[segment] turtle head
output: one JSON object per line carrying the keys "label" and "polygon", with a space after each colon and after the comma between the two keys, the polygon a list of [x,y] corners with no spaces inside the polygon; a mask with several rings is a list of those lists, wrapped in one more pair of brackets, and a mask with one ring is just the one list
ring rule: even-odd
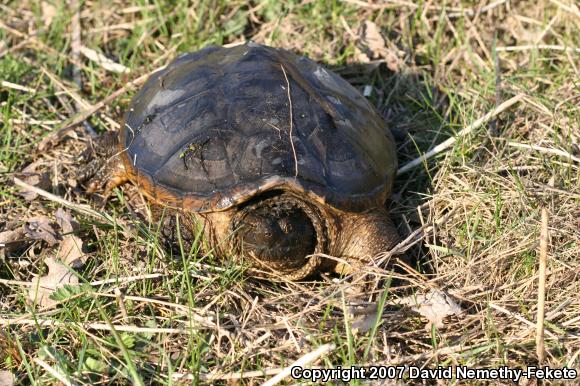
{"label": "turtle head", "polygon": [[323,252],[323,246],[325,238],[323,222],[318,212],[299,198],[289,194],[282,193],[275,195],[266,195],[258,197],[241,207],[232,224],[236,231],[236,240],[242,251],[243,255],[251,257],[259,268],[269,268],[282,276],[296,280],[307,276],[315,271],[319,264],[320,258],[312,255]]}

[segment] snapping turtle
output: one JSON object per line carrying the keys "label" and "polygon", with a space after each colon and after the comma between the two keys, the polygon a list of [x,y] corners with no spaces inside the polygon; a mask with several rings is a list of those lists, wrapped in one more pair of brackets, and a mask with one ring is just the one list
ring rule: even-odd
{"label": "snapping turtle", "polygon": [[254,267],[295,281],[318,271],[350,271],[354,263],[371,261],[373,256],[392,247],[397,239],[397,233],[383,205],[391,191],[397,165],[394,141],[384,122],[366,99],[341,77],[304,57],[299,57],[287,51],[250,42],[233,48],[211,46],[194,53],[182,55],[164,69],[152,75],[132,101],[116,145],[107,147],[107,167],[101,170],[88,186],[90,192],[104,187],[106,193],[119,184],[130,181],[158,207],[171,214],[163,224],[164,235],[171,241],[177,225],[185,242],[194,241],[193,224],[202,224],[209,245],[223,252],[250,258]]}

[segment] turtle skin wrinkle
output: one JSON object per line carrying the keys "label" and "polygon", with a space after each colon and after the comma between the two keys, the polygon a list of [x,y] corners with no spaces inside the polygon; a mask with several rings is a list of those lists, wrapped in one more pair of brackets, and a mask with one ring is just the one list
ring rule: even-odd
{"label": "turtle skin wrinkle", "polygon": [[394,141],[385,123],[366,99],[353,87],[337,75],[305,57],[299,57],[287,51],[250,42],[243,45],[227,48],[211,46],[194,53],[182,55],[165,68],[152,75],[133,99],[119,134],[104,136],[97,148],[104,165],[86,184],[88,192],[104,191],[105,197],[118,185],[131,181],[151,202],[159,220],[163,219],[163,235],[169,244],[176,243],[176,228],[187,246],[193,242],[196,227],[202,226],[207,245],[218,253],[250,260],[254,276],[299,280],[321,271],[347,273],[393,247],[399,238],[384,206],[391,191],[397,165]]}

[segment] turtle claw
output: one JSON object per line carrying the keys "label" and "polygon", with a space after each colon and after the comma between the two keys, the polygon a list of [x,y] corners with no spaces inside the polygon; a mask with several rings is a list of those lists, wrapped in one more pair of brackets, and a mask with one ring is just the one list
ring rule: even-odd
{"label": "turtle claw", "polygon": [[128,178],[123,174],[119,163],[114,162],[110,164],[106,162],[99,170],[88,182],[85,189],[86,193],[96,198],[97,203],[102,210],[104,208],[109,199],[112,195],[115,188],[122,185],[128,181]]}

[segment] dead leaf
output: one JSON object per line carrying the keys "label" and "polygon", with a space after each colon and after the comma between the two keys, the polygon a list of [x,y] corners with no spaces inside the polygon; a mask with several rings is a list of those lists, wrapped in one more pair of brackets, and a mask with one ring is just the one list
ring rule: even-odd
{"label": "dead leaf", "polygon": [[[20,172],[14,174],[14,177],[20,179],[26,183],[33,186],[44,190],[48,190],[51,186],[50,175],[46,172],[39,171],[38,168],[41,164],[38,162],[33,162],[27,166]],[[21,188],[18,194],[28,201],[35,199],[38,195],[34,192]]]}
{"label": "dead leaf", "polygon": [[69,211],[65,210],[59,207],[55,213],[55,217],[58,224],[60,226],[63,233],[71,233],[79,229],[79,225],[77,221],[73,219]]}
{"label": "dead leaf", "polygon": [[[372,60],[383,59],[389,69],[394,72],[401,71],[402,63],[399,58],[397,49],[388,46],[379,29],[373,21],[366,20],[362,27],[362,31],[358,34],[360,35],[362,44],[367,48],[366,53],[360,52],[355,52],[362,63]],[[365,62],[363,55],[366,55],[368,59]]]}
{"label": "dead leaf", "polygon": [[56,232],[52,227],[48,218],[43,216],[28,219],[24,225],[24,230],[28,238],[36,240],[44,240],[51,246],[55,245],[58,241]]}
{"label": "dead leaf", "polygon": [[0,386],[12,386],[16,383],[16,378],[12,372],[4,370],[0,370]]}
{"label": "dead leaf", "polygon": [[131,71],[127,67],[121,64],[115,62],[104,55],[96,51],[85,46],[80,46],[80,52],[86,57],[90,60],[96,62],[100,66],[106,70],[113,72],[120,73],[128,73]]}
{"label": "dead leaf", "polygon": [[360,64],[360,63],[365,64],[370,62],[370,59],[368,55],[359,48],[355,46],[354,51],[354,62]]}
{"label": "dead leaf", "polygon": [[57,255],[61,260],[66,262],[76,269],[81,268],[84,264],[85,260],[84,255],[82,251],[83,244],[81,239],[77,236],[72,234],[64,237],[62,245]]}
{"label": "dead leaf", "polygon": [[44,262],[48,267],[48,272],[45,276],[33,278],[29,293],[29,297],[34,303],[44,307],[49,307],[55,305],[55,301],[50,299],[50,295],[57,289],[67,285],[78,285],[79,281],[73,270],[80,268],[84,265],[83,242],[79,237],[72,233],[79,229],[79,225],[74,219],[68,211],[59,208],[55,214],[56,220],[60,227],[63,234],[61,245],[57,252],[55,257],[46,258]]}
{"label": "dead leaf", "polygon": [[56,211],[55,215],[57,222],[61,228],[62,232],[65,233],[62,244],[57,254],[57,258],[73,267],[77,269],[82,267],[84,264],[83,243],[81,239],[72,233],[78,229],[78,224],[72,217],[69,212],[60,208]]}
{"label": "dead leaf", "polygon": [[79,284],[78,278],[70,268],[64,263],[49,257],[45,259],[45,263],[48,267],[48,271],[47,275],[41,277],[37,277],[32,280],[32,285],[29,291],[29,297],[33,302],[41,307],[47,307],[54,306],[57,302],[54,300],[50,299],[50,295],[56,290],[63,287],[65,285],[75,285]]}
{"label": "dead leaf", "polygon": [[52,23],[53,20],[57,13],[57,9],[56,6],[46,1],[42,1],[41,4],[42,15],[44,16],[44,25],[46,29],[48,29]]}
{"label": "dead leaf", "polygon": [[0,233],[0,256],[4,256],[5,253],[10,251],[16,248],[24,242],[26,238],[26,233],[23,227],[19,227],[13,230],[8,230]]}
{"label": "dead leaf", "polygon": [[363,44],[367,47],[370,60],[371,59],[377,59],[382,56],[382,52],[386,50],[386,43],[378,28],[374,22],[367,20],[363,23],[362,32],[362,40]]}
{"label": "dead leaf", "polygon": [[378,313],[376,311],[366,314],[359,315],[354,318],[351,325],[351,328],[354,334],[363,334],[369,331],[377,322]]}
{"label": "dead leaf", "polygon": [[418,294],[401,299],[400,304],[406,304],[414,311],[426,317],[430,321],[425,328],[430,331],[432,324],[441,329],[444,326],[443,319],[448,316],[461,314],[463,311],[460,305],[445,292],[438,290],[432,290],[425,294]]}
{"label": "dead leaf", "polygon": [[378,313],[378,308],[376,303],[375,303],[361,307],[350,306],[348,310],[349,317],[351,320],[351,327],[352,333],[356,335],[363,334],[367,332],[377,323]]}

